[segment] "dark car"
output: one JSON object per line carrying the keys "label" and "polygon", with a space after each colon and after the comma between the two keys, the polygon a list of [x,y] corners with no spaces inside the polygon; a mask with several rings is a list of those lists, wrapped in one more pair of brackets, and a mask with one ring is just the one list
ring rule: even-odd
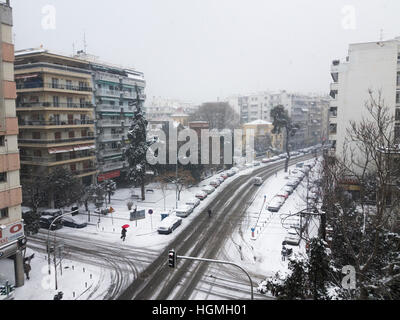
{"label": "dark car", "polygon": [[75,218],[71,216],[72,217],[65,216],[64,218],[63,216],[62,222],[64,226],[72,228],[77,228],[79,229],[84,228],[88,225],[86,224],[88,223],[80,221]]}
{"label": "dark car", "polygon": [[[61,229],[63,225],[61,219],[58,220],[52,225],[51,225],[53,221],[55,220],[55,217],[51,216],[41,216],[39,220],[39,224],[41,228],[49,230],[49,229],[52,230],[56,230]],[[51,226],[51,229],[50,228],[50,224]]]}

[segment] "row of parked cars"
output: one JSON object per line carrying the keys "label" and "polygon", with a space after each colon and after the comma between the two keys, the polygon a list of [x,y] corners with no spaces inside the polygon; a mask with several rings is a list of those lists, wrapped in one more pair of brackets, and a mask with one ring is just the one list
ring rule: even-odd
{"label": "row of parked cars", "polygon": [[203,185],[200,191],[195,194],[195,198],[185,203],[185,205],[181,206],[176,209],[167,217],[163,220],[159,226],[158,231],[159,234],[170,234],[177,228],[182,224],[182,218],[188,217],[203,200],[207,198],[207,196],[211,194],[228,178],[233,176],[239,172],[238,167],[234,167],[227,171],[221,173],[216,177],[210,181],[208,185]]}
{"label": "row of parked cars", "polygon": [[[79,212],[78,207],[71,208],[71,215],[67,215],[60,218],[56,219],[63,214],[63,211],[60,209],[40,209],[38,212],[40,216],[39,220],[39,224],[41,228],[46,229],[56,230],[60,229],[64,226],[72,228],[84,228],[87,226],[87,222],[82,221],[76,216]],[[27,207],[22,207],[22,215],[25,220],[29,214],[33,214],[32,209]],[[55,223],[52,222],[56,220]]]}
{"label": "row of parked cars", "polygon": [[284,187],[278,192],[268,205],[267,210],[273,212],[278,212],[287,199],[294,191],[301,182],[305,176],[309,171],[313,165],[306,165],[301,168],[298,168],[291,170],[291,176],[288,176],[288,181]]}

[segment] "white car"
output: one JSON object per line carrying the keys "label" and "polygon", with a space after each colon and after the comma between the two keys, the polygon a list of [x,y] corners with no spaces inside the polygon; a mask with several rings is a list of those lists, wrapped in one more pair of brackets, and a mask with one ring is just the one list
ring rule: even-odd
{"label": "white car", "polygon": [[211,186],[215,188],[217,188],[221,185],[220,184],[219,180],[215,180],[217,179],[210,181],[209,185],[210,183],[210,187]]}
{"label": "white car", "polygon": [[210,186],[205,186],[200,190],[207,193],[208,195],[213,193],[215,190],[215,188],[213,186],[209,185]]}
{"label": "white car", "polygon": [[261,186],[263,184],[263,180],[262,177],[255,177],[254,180],[254,185],[259,186]]}
{"label": "white car", "polygon": [[300,235],[296,232],[295,234],[291,233],[288,233],[284,240],[287,244],[291,245],[295,245],[295,246],[299,245],[300,241]]}
{"label": "white car", "polygon": [[289,195],[293,193],[294,189],[293,187],[287,185],[285,186],[281,189],[289,193]]}
{"label": "white car", "polygon": [[268,211],[274,212],[278,212],[279,210],[282,206],[284,202],[284,199],[280,197],[274,197],[269,204],[267,208]]}
{"label": "white car", "polygon": [[207,198],[208,195],[209,194],[203,191],[199,191],[201,192],[196,193],[195,197],[200,200],[202,201],[203,200]]}
{"label": "white car", "polygon": [[235,174],[239,172],[240,171],[239,168],[235,167],[232,167],[231,169]]}
{"label": "white car", "polygon": [[182,207],[181,207],[174,210],[177,217],[181,217],[184,218],[188,216],[193,212],[193,208],[187,205]]}
{"label": "white car", "polygon": [[246,163],[245,166],[247,168],[252,168],[253,167],[253,163]]}
{"label": "white car", "polygon": [[262,163],[267,163],[271,162],[271,159],[269,158],[264,158],[263,160],[262,158]]}
{"label": "white car", "polygon": [[200,205],[201,201],[199,200],[201,199],[195,198],[194,199],[187,202],[186,201],[186,205],[190,206],[194,208],[195,208]]}
{"label": "white car", "polygon": [[160,224],[158,228],[158,233],[161,234],[169,234],[173,232],[182,222],[182,219],[177,217],[172,216],[168,216],[170,217],[165,218]]}
{"label": "white car", "polygon": [[261,164],[259,161],[255,161],[251,164],[253,164],[253,166],[260,166]]}
{"label": "white car", "polygon": [[222,177],[218,177],[217,179],[220,183],[221,184],[226,180]]}

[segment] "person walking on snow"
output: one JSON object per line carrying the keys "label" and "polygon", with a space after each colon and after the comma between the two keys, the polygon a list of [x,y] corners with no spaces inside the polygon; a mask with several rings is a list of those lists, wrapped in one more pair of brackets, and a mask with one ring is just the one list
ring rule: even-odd
{"label": "person walking on snow", "polygon": [[285,261],[287,250],[285,246],[284,245],[281,252],[282,256],[282,261]]}
{"label": "person walking on snow", "polygon": [[210,208],[208,211],[209,218],[210,217],[211,219],[212,212]]}
{"label": "person walking on snow", "polygon": [[121,232],[121,240],[122,238],[124,242],[125,240],[127,231],[124,227]]}

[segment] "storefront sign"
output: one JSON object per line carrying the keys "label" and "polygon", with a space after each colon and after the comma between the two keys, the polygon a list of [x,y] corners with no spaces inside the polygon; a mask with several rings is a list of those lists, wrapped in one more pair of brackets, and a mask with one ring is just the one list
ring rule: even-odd
{"label": "storefront sign", "polygon": [[21,222],[20,222],[8,225],[3,229],[0,228],[0,247],[11,243],[16,241],[20,238],[24,236],[24,232],[23,223]]}

